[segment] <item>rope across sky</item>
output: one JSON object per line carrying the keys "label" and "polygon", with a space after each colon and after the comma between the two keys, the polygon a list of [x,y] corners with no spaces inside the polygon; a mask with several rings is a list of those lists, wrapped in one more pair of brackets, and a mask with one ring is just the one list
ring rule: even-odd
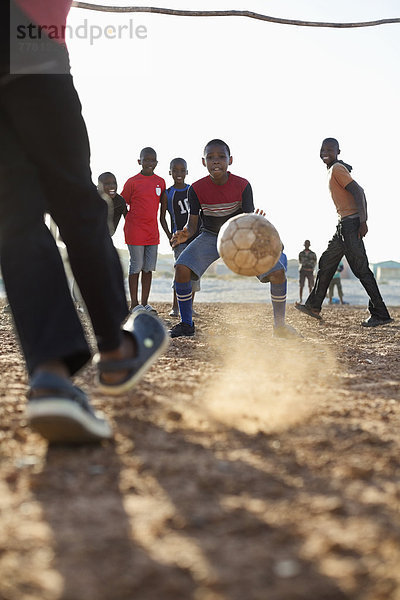
{"label": "rope across sky", "polygon": [[388,24],[400,23],[400,18],[391,18],[361,22],[338,23],[332,22],[319,22],[288,19],[273,17],[245,10],[223,10],[219,11],[201,10],[183,10],[155,7],[151,7],[129,6],[125,7],[100,5],[75,0],[71,3],[73,7],[103,12],[128,13],[145,13],[162,14],[174,16],[199,17],[231,17],[238,16],[285,25],[292,25],[306,27],[347,28],[352,28],[369,27]]}

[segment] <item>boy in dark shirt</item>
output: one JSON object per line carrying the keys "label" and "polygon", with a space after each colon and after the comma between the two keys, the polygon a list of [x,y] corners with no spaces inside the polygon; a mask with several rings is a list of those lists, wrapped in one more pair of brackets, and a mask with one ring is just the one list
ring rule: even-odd
{"label": "boy in dark shirt", "polygon": [[128,211],[127,208],[126,203],[123,197],[117,193],[117,183],[115,175],[110,172],[105,172],[98,176],[98,191],[107,202],[109,210],[108,223],[109,225],[110,235],[113,236],[117,228],[122,216],[126,217]]}
{"label": "boy in dark shirt", "polygon": [[[188,198],[188,192],[190,185],[184,182],[188,172],[186,161],[182,158],[174,158],[170,164],[170,173],[175,183],[166,190],[167,198],[167,209],[170,215],[171,221],[171,235],[178,230],[182,230],[186,224],[190,213]],[[198,235],[199,226],[197,232],[187,242],[179,244],[173,248],[175,261],[192,240]],[[179,309],[174,285],[173,288],[173,304],[169,316],[179,317]],[[192,305],[194,300],[195,292],[200,290],[200,280],[192,281]],[[192,308],[194,316],[196,313]]]}

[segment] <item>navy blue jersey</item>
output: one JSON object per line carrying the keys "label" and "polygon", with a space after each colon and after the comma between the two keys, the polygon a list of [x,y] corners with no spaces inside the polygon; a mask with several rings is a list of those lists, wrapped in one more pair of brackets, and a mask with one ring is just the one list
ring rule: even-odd
{"label": "navy blue jersey", "polygon": [[[174,234],[178,230],[182,230],[187,223],[190,213],[188,197],[188,191],[190,186],[186,184],[186,188],[178,189],[173,186],[169,187],[166,191],[168,203],[167,208],[171,218],[171,229]],[[197,236],[198,230],[195,235],[188,240],[188,243]]]}

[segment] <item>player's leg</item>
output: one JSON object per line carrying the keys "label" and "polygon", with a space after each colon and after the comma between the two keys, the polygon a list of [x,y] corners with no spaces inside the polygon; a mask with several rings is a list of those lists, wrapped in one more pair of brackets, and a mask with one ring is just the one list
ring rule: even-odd
{"label": "player's leg", "polygon": [[301,304],[302,302],[304,285],[305,283],[305,273],[302,268],[299,272],[299,300]]}
{"label": "player's leg", "polygon": [[332,304],[332,300],[334,291],[335,283],[335,279],[332,279],[330,283],[329,282],[328,293],[329,304]]}
{"label": "player's leg", "polygon": [[286,276],[287,264],[287,258],[285,254],[281,253],[280,259],[272,269],[265,273],[256,277],[263,283],[270,282],[270,292],[272,304],[274,320],[274,336],[284,338],[299,337],[299,334],[290,326],[285,323],[286,304],[287,292],[287,280]]}
{"label": "player's leg", "polygon": [[359,223],[359,219],[350,219],[342,222],[342,234],[344,241],[345,255],[353,272],[360,281],[369,296],[369,310],[371,314],[371,318],[362,323],[366,326],[373,326],[392,321],[390,315],[383,300],[374,276],[369,267],[369,262],[367,257],[363,240],[358,235]]}
{"label": "player's leg", "polygon": [[144,248],[144,256],[142,274],[141,305],[142,304],[147,312],[150,312],[156,314],[156,310],[148,303],[151,287],[152,281],[152,274],[156,269],[158,249],[158,245],[145,245]]}
{"label": "player's leg", "polygon": [[344,304],[343,298],[343,294],[341,280],[340,278],[336,278],[336,284],[341,305],[342,304]]}
{"label": "player's leg", "polygon": [[209,266],[219,258],[219,254],[217,248],[217,236],[208,232],[203,232],[188,245],[176,261],[175,268],[175,286],[181,317],[181,322],[171,329],[171,336],[176,337],[183,335],[194,335],[194,326],[192,316],[192,289],[191,278],[200,278]]}
{"label": "player's leg", "polygon": [[309,293],[311,293],[313,287],[315,282],[314,279],[314,275],[313,271],[310,271],[306,273],[306,276],[308,281],[308,285]]}
{"label": "player's leg", "polygon": [[128,249],[130,257],[128,280],[128,284],[130,296],[130,305],[129,310],[132,311],[137,307],[141,307],[138,300],[139,276],[142,271],[144,260],[144,246],[128,245]]}
{"label": "player's leg", "polygon": [[330,283],[344,254],[344,244],[338,229],[328,244],[327,248],[321,256],[319,261],[317,277],[313,288],[304,305],[306,310],[310,316],[315,316],[320,319],[319,314]]}

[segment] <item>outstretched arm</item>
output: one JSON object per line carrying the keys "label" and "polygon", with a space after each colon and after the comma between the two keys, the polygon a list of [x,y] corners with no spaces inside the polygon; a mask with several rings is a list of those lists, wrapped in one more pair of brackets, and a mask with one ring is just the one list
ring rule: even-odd
{"label": "outstretched arm", "polygon": [[193,236],[194,236],[197,231],[198,225],[198,219],[199,219],[198,215],[189,215],[188,221],[183,229],[184,230],[179,230],[174,233],[171,238],[170,243],[173,248],[180,244],[180,243],[184,243]]}

